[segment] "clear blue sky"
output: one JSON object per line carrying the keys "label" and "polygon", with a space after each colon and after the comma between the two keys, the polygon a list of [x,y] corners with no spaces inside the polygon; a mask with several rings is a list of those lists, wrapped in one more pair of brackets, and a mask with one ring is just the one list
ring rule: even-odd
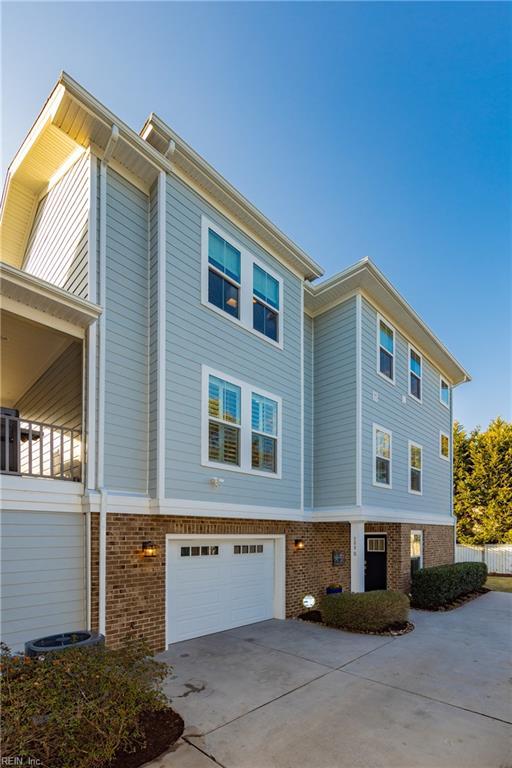
{"label": "clear blue sky", "polygon": [[3,162],[8,164],[62,69],[67,71],[137,131],[153,109],[292,238],[324,265],[328,276],[366,255],[373,259],[475,378],[455,392],[455,416],[470,428],[499,414],[510,419],[511,383],[511,41],[512,5],[487,3],[299,3],[266,4],[194,3],[8,3],[3,5]]}

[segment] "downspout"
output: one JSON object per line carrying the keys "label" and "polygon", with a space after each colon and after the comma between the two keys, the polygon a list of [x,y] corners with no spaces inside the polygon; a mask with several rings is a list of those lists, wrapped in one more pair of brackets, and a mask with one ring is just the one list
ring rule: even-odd
{"label": "downspout", "polygon": [[105,380],[106,340],[106,226],[107,204],[107,167],[119,137],[119,131],[117,126],[113,125],[108,143],[100,163],[99,186],[99,199],[100,203],[99,220],[99,302],[102,309],[102,313],[99,319],[98,412],[97,437],[97,487],[100,494],[99,533],[98,615],[98,629],[101,634],[105,634],[106,626],[106,566],[107,502],[107,492],[104,486],[104,446],[105,424]]}

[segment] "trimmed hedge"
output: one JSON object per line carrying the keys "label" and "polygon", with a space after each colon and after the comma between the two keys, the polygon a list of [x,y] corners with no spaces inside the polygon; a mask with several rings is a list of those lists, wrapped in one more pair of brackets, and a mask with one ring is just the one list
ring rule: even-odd
{"label": "trimmed hedge", "polygon": [[409,598],[404,594],[399,592],[383,590],[378,590],[364,593],[344,593],[325,596],[321,602],[321,610],[324,623],[337,628],[359,631],[382,631],[395,624],[407,622],[409,613]]}
{"label": "trimmed hedge", "polygon": [[436,608],[448,604],[457,598],[481,588],[487,580],[487,564],[479,562],[461,562],[452,564],[432,567],[418,570],[412,575],[411,592],[411,605],[418,608]]}

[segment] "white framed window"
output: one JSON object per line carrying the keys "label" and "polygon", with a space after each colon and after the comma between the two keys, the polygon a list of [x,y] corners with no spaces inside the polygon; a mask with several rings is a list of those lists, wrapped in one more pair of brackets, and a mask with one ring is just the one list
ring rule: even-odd
{"label": "white framed window", "polygon": [[422,477],[423,467],[423,447],[419,444],[412,441],[408,441],[409,467],[409,492],[418,495],[422,495],[423,487]]}
{"label": "white framed window", "polygon": [[203,466],[275,478],[281,478],[282,428],[282,398],[203,365],[202,370],[202,423],[201,462]]}
{"label": "white framed window", "polygon": [[373,428],[373,485],[388,488],[392,488],[392,432],[374,423]]}
{"label": "white framed window", "polygon": [[379,314],[377,314],[377,372],[391,383],[395,384],[395,331],[392,325]]}
{"label": "white framed window", "polygon": [[450,459],[450,438],[448,434],[440,430],[439,437],[439,457],[447,461],[451,460]]}
{"label": "white framed window", "polygon": [[283,280],[275,271],[258,259],[240,243],[221,228],[203,216],[201,226],[201,251],[202,271],[201,300],[202,304],[268,342],[279,348],[283,348]]}
{"label": "white framed window", "polygon": [[416,571],[423,568],[423,530],[411,530],[410,535],[410,550],[411,572],[411,576]]}
{"label": "white framed window", "polygon": [[422,402],[422,371],[423,367],[421,354],[413,347],[409,343],[408,347],[409,365],[409,395],[420,403]]}
{"label": "white framed window", "polygon": [[440,375],[440,385],[439,395],[440,401],[445,407],[450,408],[450,386],[448,382]]}

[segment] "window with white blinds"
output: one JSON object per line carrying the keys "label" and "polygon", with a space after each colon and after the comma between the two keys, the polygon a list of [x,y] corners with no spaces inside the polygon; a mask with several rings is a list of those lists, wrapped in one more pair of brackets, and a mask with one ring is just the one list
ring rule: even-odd
{"label": "window with white blinds", "polygon": [[281,398],[270,393],[261,391],[249,384],[203,366],[202,443],[202,465],[273,477],[280,477],[281,469],[281,423],[282,403]]}

